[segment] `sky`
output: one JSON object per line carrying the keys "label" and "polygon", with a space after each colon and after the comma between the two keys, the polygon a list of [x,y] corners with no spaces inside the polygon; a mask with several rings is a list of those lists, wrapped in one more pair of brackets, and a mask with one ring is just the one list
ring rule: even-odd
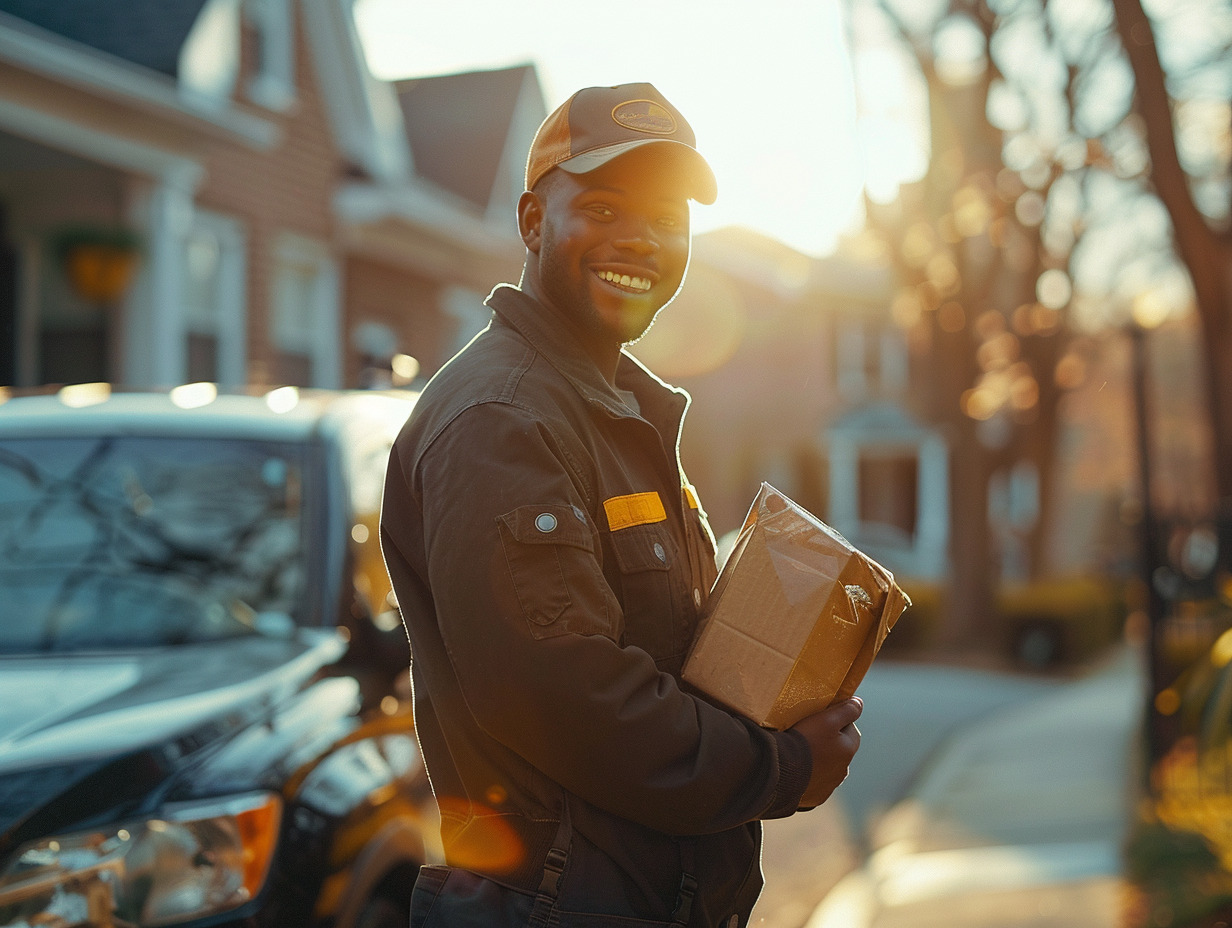
{"label": "sky", "polygon": [[[646,81],[655,85],[687,118],[720,183],[718,203],[694,208],[694,231],[741,224],[775,237],[805,253],[818,256],[832,252],[843,233],[857,229],[862,218],[862,192],[868,171],[879,173],[869,181],[878,189],[897,186],[887,176],[911,171],[900,140],[886,136],[887,117],[896,104],[877,86],[872,114],[865,107],[859,120],[843,11],[838,0],[631,0],[618,4],[573,0],[457,0],[423,4],[412,0],[356,0],[356,19],[372,72],[381,79],[395,79],[535,63],[549,112],[580,87]],[[871,147],[877,158],[864,157],[859,137],[871,129],[881,143]]]}

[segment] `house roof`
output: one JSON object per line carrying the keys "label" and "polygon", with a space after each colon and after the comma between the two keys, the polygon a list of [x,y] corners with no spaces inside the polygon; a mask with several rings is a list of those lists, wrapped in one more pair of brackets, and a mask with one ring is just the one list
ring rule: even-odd
{"label": "house roof", "polygon": [[527,80],[538,82],[533,64],[495,70],[478,71],[397,81],[396,85],[416,174],[486,211],[498,180],[519,101]]}
{"label": "house roof", "polygon": [[840,252],[821,258],[807,255],[764,233],[741,226],[727,226],[696,235],[693,254],[722,268],[725,272],[769,288],[785,297],[796,297],[808,292],[848,297],[851,306],[866,305],[881,309],[887,306],[891,295],[891,275],[885,262],[866,259]]}
{"label": "house roof", "polygon": [[879,443],[900,445],[915,444],[940,437],[940,433],[917,418],[900,403],[892,401],[878,401],[856,407],[843,414],[828,426],[825,431],[830,440],[841,437],[867,444]]}
{"label": "house roof", "polygon": [[207,0],[33,0],[0,0],[0,11],[73,41],[172,77],[176,77],[181,49]]}

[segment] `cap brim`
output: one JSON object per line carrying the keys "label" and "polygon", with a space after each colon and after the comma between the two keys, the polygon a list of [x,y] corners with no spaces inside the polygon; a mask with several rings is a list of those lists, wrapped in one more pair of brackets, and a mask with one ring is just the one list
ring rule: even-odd
{"label": "cap brim", "polygon": [[655,138],[629,141],[581,153],[554,165],[572,174],[585,174],[633,150],[652,145],[660,146],[677,154],[686,169],[686,177],[690,188],[688,196],[704,205],[713,204],[717,197],[717,181],[710,166],[696,149],[684,143],[670,139]]}

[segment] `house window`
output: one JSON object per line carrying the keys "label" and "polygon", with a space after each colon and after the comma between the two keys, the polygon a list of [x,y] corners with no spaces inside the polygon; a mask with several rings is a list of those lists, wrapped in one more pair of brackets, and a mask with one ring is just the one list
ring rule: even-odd
{"label": "house window", "polygon": [[859,321],[845,320],[837,323],[834,344],[834,368],[839,394],[845,399],[851,401],[861,400],[867,395],[868,389],[866,342],[863,323]]}
{"label": "house window", "polygon": [[909,386],[909,358],[905,333],[897,327],[885,327],[880,331],[879,366],[878,373],[882,396],[900,396],[906,393]]}
{"label": "house window", "polygon": [[295,101],[294,66],[294,25],[290,0],[244,0],[243,9],[246,42],[251,42],[248,57],[247,81],[245,91],[252,101],[268,109],[285,112]]}
{"label": "house window", "polygon": [[839,393],[845,399],[852,402],[901,394],[907,383],[907,356],[905,340],[900,331],[871,320],[849,319],[839,322],[836,328],[834,366]]}
{"label": "house window", "polygon": [[1023,460],[1016,463],[1011,469],[998,471],[991,479],[989,495],[989,521],[991,529],[998,541],[1001,557],[1001,572],[1004,577],[1014,579],[1027,579],[1030,569],[1028,541],[1030,532],[1038,522],[1040,505],[1039,471],[1032,462]]}
{"label": "house window", "polygon": [[323,245],[297,236],[285,235],[276,247],[272,287],[272,343],[274,351],[273,367],[274,379],[279,383],[302,386],[337,387],[340,382],[340,356],[338,274],[332,257]]}
{"label": "house window", "polygon": [[226,217],[198,211],[195,215],[185,242],[184,280],[184,316],[188,381],[218,382],[238,386],[245,378],[245,306],[244,275],[245,245],[243,231],[239,223]]}

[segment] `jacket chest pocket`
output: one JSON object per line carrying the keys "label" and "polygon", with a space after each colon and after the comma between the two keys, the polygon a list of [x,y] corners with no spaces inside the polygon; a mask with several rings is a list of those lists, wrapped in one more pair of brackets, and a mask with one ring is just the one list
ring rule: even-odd
{"label": "jacket chest pocket", "polygon": [[513,591],[532,637],[540,639],[567,634],[596,634],[612,637],[613,614],[609,606],[611,600],[595,557],[592,531],[584,513],[571,505],[551,504],[521,507],[497,518],[500,539]]}
{"label": "jacket chest pocket", "polygon": [[622,605],[624,616],[624,644],[641,648],[651,654],[662,671],[678,673],[691,637],[690,614],[685,602],[689,571],[687,563],[675,540],[661,523],[622,528],[612,532],[610,537],[620,575]]}

